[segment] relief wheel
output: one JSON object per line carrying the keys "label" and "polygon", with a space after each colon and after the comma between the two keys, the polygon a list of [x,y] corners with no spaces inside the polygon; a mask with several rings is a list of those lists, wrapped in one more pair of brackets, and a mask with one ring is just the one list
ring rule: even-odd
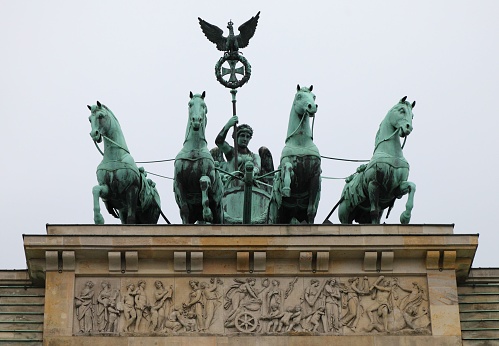
{"label": "relief wheel", "polygon": [[252,314],[248,312],[243,312],[236,315],[235,320],[234,319],[236,329],[241,332],[246,333],[250,333],[256,330],[258,323],[258,319]]}

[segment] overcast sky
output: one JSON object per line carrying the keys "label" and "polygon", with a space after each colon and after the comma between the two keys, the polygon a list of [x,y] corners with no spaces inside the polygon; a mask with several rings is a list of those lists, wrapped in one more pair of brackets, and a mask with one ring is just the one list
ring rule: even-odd
{"label": "overcast sky", "polygon": [[[356,159],[370,159],[376,132],[388,110],[403,96],[415,101],[413,128],[403,153],[411,166],[409,179],[417,185],[412,224],[455,224],[455,233],[481,233],[473,267],[499,267],[497,248],[499,234],[494,217],[498,215],[497,152],[499,147],[497,97],[499,78],[498,19],[499,1],[291,1],[276,3],[269,1],[147,1],[0,1],[0,101],[2,163],[0,205],[2,224],[0,269],[25,269],[22,234],[45,234],[45,224],[93,224],[91,189],[96,183],[95,169],[102,158],[90,140],[87,104],[95,104],[97,100],[109,107],[119,119],[132,156],[138,161],[174,158],[182,146],[186,123],[189,90],[195,93],[207,92],[209,146],[214,147],[214,138],[231,115],[231,94],[215,78],[214,67],[221,54],[203,35],[197,21],[198,16],[224,29],[230,19],[238,26],[261,10],[260,21],[255,35],[243,52],[253,68],[250,82],[239,90],[237,107],[240,120],[254,127],[254,137],[249,147],[255,151],[263,144],[271,149],[277,167],[286,134],[288,118],[297,83],[308,86],[313,84],[319,107],[315,122],[314,139],[322,155]],[[321,223],[340,196],[344,181],[322,179],[322,195],[316,222]],[[181,222],[174,198],[172,181],[155,177],[164,212],[175,223]],[[323,160],[322,167],[324,177],[344,177],[354,172],[358,164]],[[173,163],[145,165],[147,171],[172,177]],[[398,223],[406,201],[405,196],[397,202],[387,223]],[[102,211],[107,224],[120,222]],[[339,223],[336,212],[330,220]]]}

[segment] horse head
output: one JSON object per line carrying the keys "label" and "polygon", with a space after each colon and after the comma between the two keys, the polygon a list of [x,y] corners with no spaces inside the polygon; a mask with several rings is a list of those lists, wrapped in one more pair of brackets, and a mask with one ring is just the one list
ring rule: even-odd
{"label": "horse head", "polygon": [[413,128],[412,123],[413,117],[413,113],[412,111],[415,106],[416,102],[415,101],[411,104],[406,100],[407,96],[404,96],[395,106],[391,108],[386,117],[390,124],[393,128],[393,131],[399,130],[398,134],[401,137],[406,137],[412,132]]}
{"label": "horse head", "polygon": [[297,85],[297,92],[295,96],[293,104],[295,111],[301,119],[306,113],[311,117],[313,117],[317,111],[318,106],[315,102],[316,96],[312,93],[313,87],[312,84],[309,88],[305,87],[300,87],[300,85]]}
{"label": "horse head", "polygon": [[91,106],[87,105],[88,109],[91,111],[91,115],[89,116],[89,120],[91,124],[91,130],[90,135],[93,140],[99,144],[102,140],[102,135],[106,136],[110,132],[112,125],[111,113],[109,109],[104,105],[103,105],[97,100],[97,104]]}
{"label": "horse head", "polygon": [[205,128],[207,120],[206,116],[207,112],[207,108],[206,104],[204,100],[205,96],[205,92],[203,91],[202,95],[198,94],[194,94],[190,91],[190,100],[188,104],[189,110],[189,126],[192,130],[197,131],[201,128]]}

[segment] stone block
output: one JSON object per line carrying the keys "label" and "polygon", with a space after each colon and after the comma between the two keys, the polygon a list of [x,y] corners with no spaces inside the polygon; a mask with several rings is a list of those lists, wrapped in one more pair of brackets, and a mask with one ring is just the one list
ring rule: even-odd
{"label": "stone block", "polygon": [[131,272],[137,272],[138,270],[138,252],[136,251],[128,251],[126,252],[125,253],[125,265],[126,271]]}
{"label": "stone block", "polygon": [[376,271],[377,267],[377,252],[370,252],[366,251],[364,257],[364,271]]}
{"label": "stone block", "polygon": [[265,272],[266,270],[266,252],[254,252],[254,263],[253,268],[255,272]]}
{"label": "stone block", "polygon": [[187,269],[186,256],[186,252],[174,252],[174,271],[186,271]]}
{"label": "stone block", "polygon": [[426,262],[426,267],[428,270],[432,270],[439,269],[439,264],[440,252],[438,251],[427,251]]}
{"label": "stone block", "polygon": [[384,271],[393,271],[394,252],[390,251],[385,251],[387,252],[382,252],[381,259],[381,270]]}
{"label": "stone block", "polygon": [[302,271],[312,271],[312,263],[313,253],[311,252],[300,252],[299,263],[299,270]]}
{"label": "stone block", "polygon": [[249,260],[249,252],[237,252],[237,271],[249,271],[250,267]]}
{"label": "stone block", "polygon": [[329,252],[317,252],[317,267],[316,269],[317,271],[326,272],[329,270]]}
{"label": "stone block", "polygon": [[455,269],[456,267],[456,251],[444,251],[443,262],[443,269]]}
{"label": "stone block", "polygon": [[108,252],[109,270],[109,272],[120,272],[121,270],[121,253],[119,252]]}
{"label": "stone block", "polygon": [[58,262],[58,251],[47,251],[45,252],[46,266],[46,270],[49,271],[56,271],[59,269]]}
{"label": "stone block", "polygon": [[203,271],[203,252],[191,252],[191,257],[190,270],[196,272]]}
{"label": "stone block", "polygon": [[62,252],[63,266],[63,270],[68,271],[74,271],[75,269],[75,252],[73,251],[64,251]]}

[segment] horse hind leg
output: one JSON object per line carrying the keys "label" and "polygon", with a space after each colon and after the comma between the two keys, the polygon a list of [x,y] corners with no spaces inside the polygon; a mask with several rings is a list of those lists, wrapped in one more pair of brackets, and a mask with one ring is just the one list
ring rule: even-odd
{"label": "horse hind leg", "polygon": [[371,207],[370,209],[371,219],[371,223],[374,224],[379,224],[381,216],[379,202],[379,193],[380,187],[378,183],[374,181],[370,181],[368,185],[368,190],[370,203]]}
{"label": "horse hind leg", "polygon": [[202,176],[200,179],[200,186],[202,194],[202,198],[203,218],[205,222],[207,222],[211,223],[213,220],[213,214],[210,208],[210,203],[208,195],[208,190],[210,189],[211,185],[211,181],[209,177],[207,176]]}

